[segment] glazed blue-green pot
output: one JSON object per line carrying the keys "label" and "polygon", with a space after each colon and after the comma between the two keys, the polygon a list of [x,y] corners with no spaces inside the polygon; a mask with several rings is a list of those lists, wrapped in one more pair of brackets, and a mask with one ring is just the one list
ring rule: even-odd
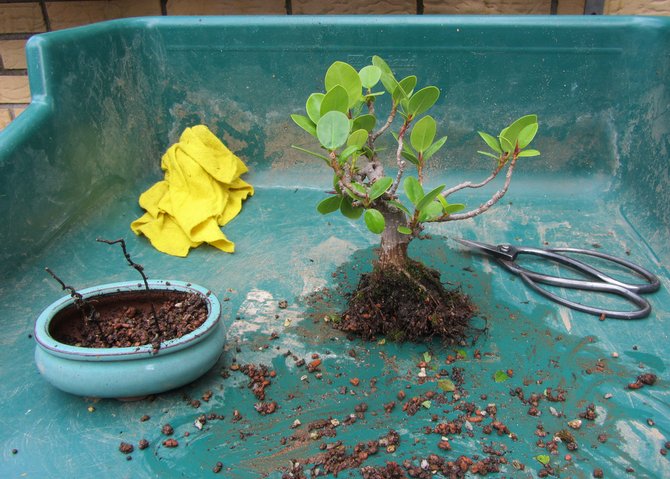
{"label": "glazed blue-green pot", "polygon": [[[36,321],[34,336],[36,341],[35,360],[39,371],[46,380],[54,386],[69,393],[82,396],[106,398],[136,398],[173,389],[193,381],[212,368],[222,354],[225,337],[225,330],[221,317],[221,306],[215,295],[203,287],[178,281],[149,281],[150,289],[155,290],[187,292],[200,294],[206,301],[208,312],[207,320],[196,330],[179,338],[163,342],[155,355],[150,344],[137,347],[109,348],[87,348],[68,345],[54,339],[50,333],[51,322],[58,313],[74,303],[72,297],[66,296],[53,303],[42,312]],[[79,291],[85,299],[90,300],[120,293],[137,292],[144,290],[144,284],[135,281],[109,284],[89,288]]]}

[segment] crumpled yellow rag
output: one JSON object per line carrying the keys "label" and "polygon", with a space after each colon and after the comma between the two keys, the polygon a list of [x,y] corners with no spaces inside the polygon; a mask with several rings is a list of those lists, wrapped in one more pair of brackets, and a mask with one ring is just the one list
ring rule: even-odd
{"label": "crumpled yellow rag", "polygon": [[178,143],[171,146],[162,158],[161,167],[165,172],[165,178],[151,187],[140,196],[139,203],[147,212],[131,224],[131,228],[137,235],[144,234],[155,248],[170,255],[185,257],[191,248],[207,243],[225,252],[234,253],[234,243],[227,239],[220,228],[234,218],[241,210],[243,200],[254,193],[253,187],[239,177],[249,170],[244,163],[235,155],[203,124],[186,129],[182,134]]}

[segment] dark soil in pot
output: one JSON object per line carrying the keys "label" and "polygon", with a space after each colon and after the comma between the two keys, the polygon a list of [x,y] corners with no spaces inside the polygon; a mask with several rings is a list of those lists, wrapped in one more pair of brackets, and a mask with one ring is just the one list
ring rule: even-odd
{"label": "dark soil in pot", "polygon": [[195,330],[205,322],[208,314],[207,303],[201,295],[179,291],[139,290],[135,292],[124,292],[95,297],[87,301],[96,310],[92,319],[88,319],[82,311],[73,306],[66,308],[58,313],[51,322],[49,334],[58,341],[72,346],[93,348],[134,347],[150,344],[157,350],[161,342],[181,337]]}

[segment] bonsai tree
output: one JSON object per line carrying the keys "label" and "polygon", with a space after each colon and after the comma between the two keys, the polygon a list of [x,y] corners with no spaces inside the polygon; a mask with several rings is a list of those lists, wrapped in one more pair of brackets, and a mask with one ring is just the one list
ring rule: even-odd
{"label": "bonsai tree", "polygon": [[[369,339],[377,335],[389,335],[395,339],[414,340],[436,334],[455,343],[463,340],[475,308],[467,297],[458,291],[445,291],[438,274],[408,257],[408,246],[413,239],[421,237],[426,224],[469,219],[486,212],[504,196],[508,190],[518,159],[540,155],[537,150],[527,149],[539,129],[536,115],[523,116],[501,130],[497,136],[478,132],[489,150],[477,152],[493,159],[492,173],[480,183],[468,181],[449,187],[444,184],[426,188],[425,166],[444,146],[447,136],[437,136],[437,121],[427,113],[439,98],[440,92],[434,85],[417,89],[417,77],[413,75],[398,80],[386,62],[378,56],[372,56],[372,63],[358,71],[346,63],[337,60],[327,70],[324,81],[325,91],[309,94],[306,103],[306,115],[291,115],[294,122],[317,140],[322,149],[314,151],[295,146],[299,150],[321,159],[333,173],[333,190],[316,207],[321,214],[338,212],[354,221],[362,216],[368,229],[382,238],[372,273],[363,276],[339,324],[340,329],[358,333]],[[462,190],[485,187],[505,170],[504,184],[487,201],[470,210],[460,203],[449,203],[450,196]],[[395,140],[389,163],[382,163],[382,148],[378,147],[378,140],[391,131]],[[385,98],[391,109],[380,120],[378,104]],[[389,166],[395,172],[386,173]]]}

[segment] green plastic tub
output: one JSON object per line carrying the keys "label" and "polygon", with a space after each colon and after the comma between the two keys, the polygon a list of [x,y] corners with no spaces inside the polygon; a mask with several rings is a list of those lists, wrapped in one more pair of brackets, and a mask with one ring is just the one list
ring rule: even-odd
{"label": "green plastic tub", "polygon": [[[661,453],[670,437],[668,374],[670,219],[670,21],[660,18],[600,17],[179,17],[120,20],[32,37],[27,50],[33,104],[0,134],[0,365],[0,477],[209,477],[219,461],[223,478],[281,477],[295,459],[310,473],[322,452],[338,440],[350,455],[355,445],[397,432],[401,443],[389,453],[384,447],[338,477],[361,477],[360,467],[407,461],[431,469],[430,453],[454,462],[461,456],[498,459],[500,476],[531,478],[550,470],[561,477],[589,478],[600,468],[606,477],[670,478],[670,459]],[[420,84],[437,84],[443,92],[433,114],[449,137],[444,154],[426,170],[430,183],[483,179],[490,164],[474,152],[481,148],[476,130],[495,131],[524,113],[537,113],[541,123],[536,145],[543,155],[520,164],[508,196],[490,212],[472,220],[429,227],[430,239],[413,242],[410,254],[442,272],[442,280],[471,294],[479,306],[478,320],[487,329],[475,343],[452,349],[438,344],[365,343],[337,332],[327,322],[361,272],[368,270],[377,240],[361,223],[319,214],[314,210],[331,180],[321,163],[289,147],[314,146],[288,116],[302,111],[306,94],[320,88],[325,69],[337,59],[361,68],[375,53],[386,59],[399,76],[418,72]],[[216,367],[197,382],[140,402],[84,399],[57,390],[40,377],[33,360],[33,325],[41,310],[63,294],[43,270],[46,265],[77,288],[136,278],[119,254],[94,241],[96,237],[126,238],[132,256],[152,278],[180,279],[206,285],[221,299],[228,332],[225,352]],[[246,178],[257,190],[225,232],[238,246],[233,256],[202,246],[183,259],[162,255],[128,229],[140,213],[138,195],[161,177],[160,157],[186,127],[203,122],[251,167]],[[647,267],[661,278],[662,289],[649,297],[653,314],[640,321],[603,320],[549,303],[504,270],[452,242],[454,237],[537,246],[589,247],[620,256]],[[242,366],[263,364],[276,373],[264,394],[280,408],[263,417]],[[462,433],[447,436],[452,450],[440,449],[439,423],[457,420]],[[642,373],[657,374],[657,383],[636,390],[626,388]],[[570,431],[578,449],[568,450],[565,442],[546,446],[559,431]],[[486,434],[492,421],[490,403],[509,432]],[[179,447],[167,448],[161,428],[171,423]],[[312,361],[319,354],[321,372],[309,372],[298,360]],[[476,205],[490,192],[477,192],[458,200]],[[469,410],[486,411],[481,422],[463,421]],[[121,441],[136,446],[130,457],[118,451]],[[578,430],[567,423],[591,412]],[[427,362],[427,380],[418,377],[420,361]],[[420,406],[413,416],[402,408],[411,402]],[[537,417],[527,399],[538,394]]]}

